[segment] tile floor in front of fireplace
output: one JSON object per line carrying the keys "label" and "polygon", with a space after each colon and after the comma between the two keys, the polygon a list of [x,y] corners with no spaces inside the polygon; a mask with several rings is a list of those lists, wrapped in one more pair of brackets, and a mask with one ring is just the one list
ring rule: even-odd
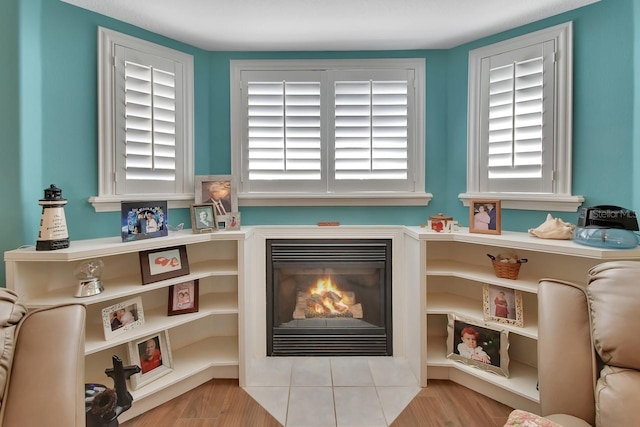
{"label": "tile floor in front of fireplace", "polygon": [[269,357],[256,360],[251,364],[247,373],[247,386],[245,390],[285,427],[386,427],[399,415],[420,390],[417,380],[404,359],[393,357]]}

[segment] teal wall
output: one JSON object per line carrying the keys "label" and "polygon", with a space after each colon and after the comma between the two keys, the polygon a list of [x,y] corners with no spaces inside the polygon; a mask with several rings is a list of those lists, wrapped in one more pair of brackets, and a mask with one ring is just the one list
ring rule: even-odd
{"label": "teal wall", "polygon": [[[640,211],[640,196],[637,184],[640,172],[633,167],[640,159],[640,119],[634,114],[640,101],[640,88],[635,83],[634,74],[640,63],[638,28],[634,24],[640,13],[636,0],[608,0],[513,30],[447,50],[346,52],[207,52],[59,1],[43,0],[4,0],[0,17],[0,57],[2,61],[0,85],[0,124],[3,153],[0,159],[5,180],[1,192],[4,208],[0,212],[2,235],[0,250],[4,251],[36,242],[40,213],[38,202],[48,184],[55,183],[68,201],[65,211],[71,240],[118,235],[119,213],[96,213],[86,199],[97,194],[97,26],[102,26],[192,54],[195,60],[195,170],[197,175],[230,173],[229,61],[233,59],[412,57],[425,58],[427,66],[426,109],[426,187],[435,197],[428,207],[242,207],[243,224],[313,224],[321,220],[336,220],[346,224],[418,224],[434,213],[445,212],[466,223],[467,211],[456,196],[466,188],[467,59],[469,50],[570,20],[574,20],[574,193],[587,197],[586,205],[612,203]],[[547,212],[504,210],[503,229],[525,230],[542,222]],[[188,209],[172,209],[169,214],[170,224],[189,223]],[[575,223],[577,213],[553,213]]]}

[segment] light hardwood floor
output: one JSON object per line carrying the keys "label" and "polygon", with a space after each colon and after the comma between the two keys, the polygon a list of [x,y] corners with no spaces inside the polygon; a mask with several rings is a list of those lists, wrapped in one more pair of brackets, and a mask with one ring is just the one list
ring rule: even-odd
{"label": "light hardwood floor", "polygon": [[[214,379],[146,413],[120,424],[121,427],[278,427],[282,425],[238,386],[238,380]],[[422,389],[418,394],[390,426],[397,427],[499,427],[504,425],[512,408],[495,401],[453,382],[441,380],[430,380],[427,387]]]}

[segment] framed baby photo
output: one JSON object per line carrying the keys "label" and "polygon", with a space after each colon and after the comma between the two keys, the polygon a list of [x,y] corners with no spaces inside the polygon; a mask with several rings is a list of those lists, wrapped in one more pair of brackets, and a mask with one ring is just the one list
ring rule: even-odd
{"label": "framed baby photo", "polygon": [[189,269],[186,246],[180,246],[155,250],[142,251],[139,253],[142,279],[142,284],[147,284],[189,274]]}
{"label": "framed baby photo", "polygon": [[105,340],[111,339],[139,326],[143,325],[145,321],[141,297],[136,297],[110,306],[102,309],[102,318]]}
{"label": "framed baby photo", "polygon": [[518,290],[489,284],[483,284],[483,306],[484,320],[494,322],[512,325],[522,327],[524,322],[523,315],[522,293]]}
{"label": "framed baby photo", "polygon": [[167,201],[128,201],[121,203],[121,236],[123,242],[167,236],[168,234],[168,218]]}
{"label": "framed baby photo", "polygon": [[165,330],[128,343],[128,351],[130,364],[139,366],[141,369],[140,373],[135,374],[130,377],[131,385],[134,390],[139,388],[169,373],[173,370],[173,364],[168,331]]}
{"label": "framed baby photo", "polygon": [[217,220],[213,203],[205,203],[203,204],[191,204],[191,220],[193,233],[210,233],[218,230],[217,224]]}
{"label": "framed baby photo", "polygon": [[448,318],[447,358],[483,370],[508,377],[509,356],[508,351],[509,347],[508,332],[504,329],[470,319],[465,319],[449,313]]}
{"label": "framed baby photo", "polygon": [[174,315],[197,312],[199,308],[199,280],[196,279],[178,284],[169,287],[168,308],[168,316]]}
{"label": "framed baby photo", "polygon": [[238,230],[240,229],[241,219],[241,213],[239,212],[229,212],[227,215],[225,226],[226,226],[226,230]]}
{"label": "framed baby photo", "polygon": [[231,175],[197,175],[195,178],[195,204],[210,203],[214,205],[216,215],[220,216],[225,215],[229,212],[233,212],[238,210],[237,193],[235,186],[235,181]]}
{"label": "framed baby photo", "polygon": [[500,200],[471,200],[469,204],[469,232],[472,233],[497,234],[501,234],[501,204]]}

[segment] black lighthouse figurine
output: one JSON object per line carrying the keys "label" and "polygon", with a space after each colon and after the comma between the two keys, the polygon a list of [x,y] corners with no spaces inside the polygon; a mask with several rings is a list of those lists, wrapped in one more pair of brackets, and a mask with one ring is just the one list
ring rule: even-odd
{"label": "black lighthouse figurine", "polygon": [[62,197],[62,190],[51,184],[50,187],[44,190],[44,198],[39,200],[39,204],[43,207],[41,216],[39,233],[36,246],[36,250],[53,250],[67,248],[69,247],[69,239],[64,210],[64,206],[68,201]]}

